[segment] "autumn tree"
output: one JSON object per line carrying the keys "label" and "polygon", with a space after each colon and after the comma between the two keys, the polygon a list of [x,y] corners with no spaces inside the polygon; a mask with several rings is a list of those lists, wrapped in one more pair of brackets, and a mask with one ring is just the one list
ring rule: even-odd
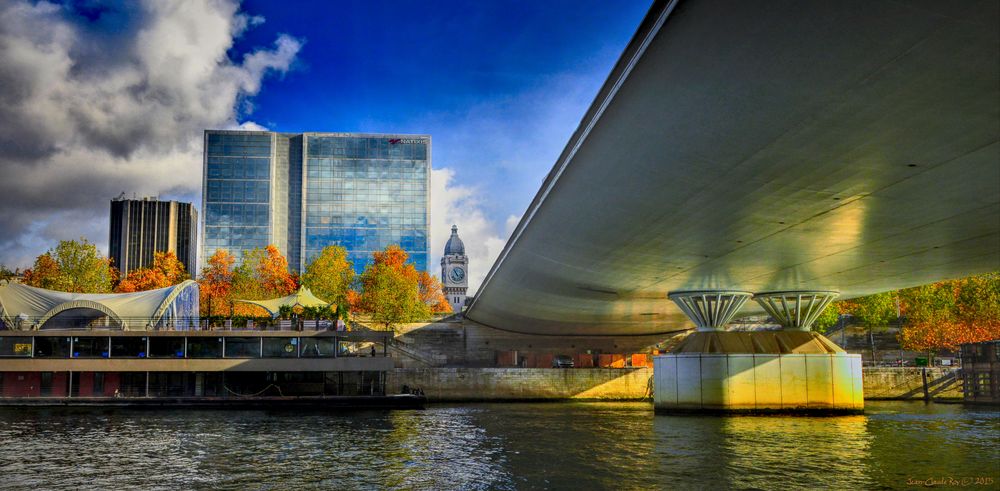
{"label": "autumn tree", "polygon": [[947,281],[901,290],[901,309],[905,314],[906,322],[898,335],[904,349],[933,353],[941,349],[956,350],[960,344],[1000,339],[1000,273],[990,273],[957,280]]}
{"label": "autumn tree", "polygon": [[301,279],[303,285],[310,289],[314,295],[336,307],[338,313],[346,311],[349,306],[348,293],[354,280],[354,273],[353,264],[348,260],[346,249],[340,246],[327,246],[307,266]]}
{"label": "autumn tree", "polygon": [[32,268],[25,271],[24,278],[25,283],[31,286],[61,291],[80,293],[111,293],[116,274],[110,259],[104,257],[93,243],[81,237],[80,241],[61,241],[55,248],[37,257]]}
{"label": "autumn tree", "polygon": [[153,264],[150,268],[142,268],[131,271],[126,277],[121,280],[115,289],[116,292],[122,293],[144,291],[163,288],[178,284],[189,278],[184,266],[173,252],[155,252]]}
{"label": "autumn tree", "polygon": [[453,310],[450,303],[447,300],[443,290],[443,286],[436,276],[430,275],[427,271],[419,272],[418,282],[420,298],[428,307],[432,313],[451,313]]}
{"label": "autumn tree", "polygon": [[37,257],[32,267],[24,271],[23,279],[24,283],[31,286],[53,290],[64,290],[63,277],[60,270],[59,265],[49,252],[47,252]]}
{"label": "autumn tree", "polygon": [[383,325],[388,329],[394,329],[397,324],[426,318],[430,312],[430,308],[420,297],[419,275],[414,266],[406,263],[409,255],[396,245],[390,245],[383,251],[373,253],[373,262],[369,264],[361,276],[360,282],[362,290],[357,301],[357,309],[371,316],[372,321]]}
{"label": "autumn tree", "polygon": [[[264,249],[257,248],[244,251],[239,265],[233,273],[232,292],[234,299],[260,300],[284,296],[294,293],[298,287],[298,278],[289,272],[286,258],[280,252],[276,246],[269,245]],[[254,316],[263,316],[268,314],[260,307],[243,303],[234,304],[234,311],[237,315]]]}
{"label": "autumn tree", "polygon": [[232,267],[236,260],[226,249],[219,249],[207,260],[207,265],[202,268],[201,277],[199,281],[200,305],[202,315],[210,316],[217,315],[227,315],[229,311],[229,305],[232,299],[232,292],[233,274]]}

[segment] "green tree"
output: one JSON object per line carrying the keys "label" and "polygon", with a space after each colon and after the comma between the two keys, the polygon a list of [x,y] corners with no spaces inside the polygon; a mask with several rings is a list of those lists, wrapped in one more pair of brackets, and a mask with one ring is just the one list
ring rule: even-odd
{"label": "green tree", "polygon": [[844,302],[845,310],[851,314],[862,324],[869,327],[885,326],[897,320],[897,291],[879,293]]}
{"label": "green tree", "polygon": [[337,313],[330,306],[316,307],[308,307],[283,305],[279,309],[279,317],[283,319],[290,319],[294,315],[302,319],[308,320],[319,319],[333,319]]}
{"label": "green tree", "polygon": [[995,323],[1000,322],[1000,272],[992,272],[985,274],[970,277],[957,281],[959,286],[956,298],[956,317],[959,321],[969,323]]}
{"label": "green tree", "polygon": [[832,327],[838,323],[840,316],[839,310],[834,305],[828,305],[813,323],[812,330],[824,334]]}
{"label": "green tree", "polygon": [[31,286],[75,293],[111,293],[116,274],[109,259],[100,254],[96,246],[82,237],[79,241],[62,241],[53,249],[39,256],[31,269],[25,272],[25,283]]}
{"label": "green tree", "polygon": [[302,284],[311,290],[314,295],[336,307],[338,312],[346,312],[348,303],[348,293],[354,280],[354,271],[352,263],[348,260],[346,249],[340,246],[327,246],[307,265],[302,278]]}
{"label": "green tree", "polygon": [[419,275],[412,264],[405,264],[408,256],[399,246],[391,245],[385,251],[373,253],[373,262],[365,269],[360,280],[362,291],[358,300],[358,310],[371,316],[372,321],[383,325],[388,329],[394,329],[398,324],[427,318],[430,314],[430,307],[420,298]]}
{"label": "green tree", "polygon": [[7,281],[11,280],[20,276],[20,273],[21,272],[9,269],[6,265],[0,264],[0,281]]}

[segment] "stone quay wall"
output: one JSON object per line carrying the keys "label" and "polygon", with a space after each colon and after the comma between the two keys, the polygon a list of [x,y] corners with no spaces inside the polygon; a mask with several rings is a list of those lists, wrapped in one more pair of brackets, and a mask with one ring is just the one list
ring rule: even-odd
{"label": "stone quay wall", "polygon": [[963,386],[960,368],[953,368],[889,367],[863,368],[864,395],[866,399],[874,400],[881,399],[923,399],[925,395],[924,389],[926,380],[927,396],[932,399],[951,400],[959,400],[963,398]]}
{"label": "stone quay wall", "polygon": [[643,400],[651,397],[653,368],[642,367],[621,369],[609,368],[567,369],[537,368],[398,368],[389,372],[387,384],[387,393],[400,393],[403,385],[423,390],[429,401],[489,401],[587,399],[608,400]]}
{"label": "stone quay wall", "polygon": [[[552,369],[548,368],[398,368],[388,371],[387,393],[401,393],[403,385],[423,390],[430,402],[455,401],[494,401],[588,399],[595,400],[649,400],[652,395],[652,367],[619,369],[607,368]],[[899,368],[863,368],[864,399],[924,399],[924,369],[926,373],[928,394],[932,399],[947,400],[959,400],[963,398],[960,370],[955,368],[929,368],[903,367]]]}

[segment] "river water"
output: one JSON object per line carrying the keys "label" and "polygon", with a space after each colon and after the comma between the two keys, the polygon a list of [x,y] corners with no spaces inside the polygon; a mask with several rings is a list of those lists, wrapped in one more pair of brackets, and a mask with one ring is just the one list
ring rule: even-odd
{"label": "river water", "polygon": [[671,489],[906,488],[911,485],[942,483],[967,489],[999,489],[1000,484],[1000,417],[995,409],[916,402],[868,402],[864,416],[825,417],[717,416],[655,416],[647,403],[544,403],[433,405],[424,410],[329,413],[319,411],[187,410],[0,409],[0,488],[7,489],[385,489]]}

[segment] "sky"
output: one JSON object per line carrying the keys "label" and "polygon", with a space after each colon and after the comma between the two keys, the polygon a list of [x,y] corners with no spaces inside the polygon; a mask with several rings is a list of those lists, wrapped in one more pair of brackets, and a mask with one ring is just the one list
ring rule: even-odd
{"label": "sky", "polygon": [[470,294],[475,291],[648,9],[650,1],[440,2],[288,2],[212,0],[53,3],[4,0],[0,2],[0,264],[23,268],[60,240],[85,237],[107,252],[109,200],[122,193],[194,202],[200,211],[203,130],[213,128],[261,128],[284,132],[319,131],[429,134],[432,138],[431,239],[432,265],[437,265],[452,224],[457,224],[470,258]]}

